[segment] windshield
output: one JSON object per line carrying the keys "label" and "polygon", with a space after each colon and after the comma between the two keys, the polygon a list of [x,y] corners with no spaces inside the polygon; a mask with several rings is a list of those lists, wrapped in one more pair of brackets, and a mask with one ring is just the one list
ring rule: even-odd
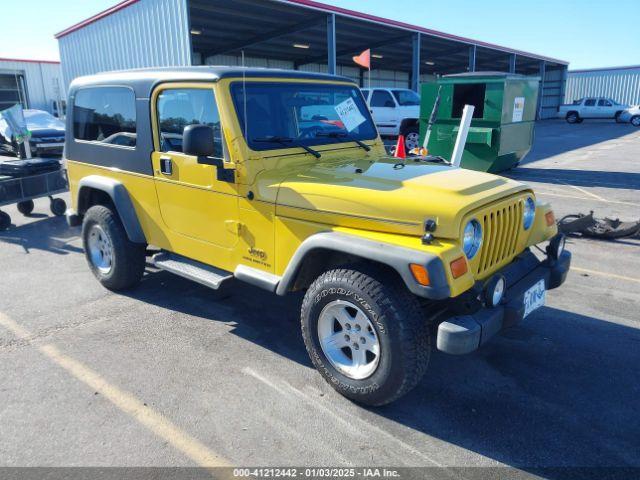
{"label": "windshield", "polygon": [[245,112],[248,119],[246,127],[247,142],[253,150],[266,150],[283,148],[283,141],[287,141],[300,145],[309,146],[343,142],[347,140],[372,140],[378,136],[369,112],[360,92],[356,86],[322,84],[250,82],[246,84],[246,104],[242,82],[236,82],[231,88],[234,103],[242,130],[245,132]]}
{"label": "windshield", "polygon": [[420,98],[414,91],[410,90],[391,90],[397,102],[401,106],[415,106],[420,105]]}

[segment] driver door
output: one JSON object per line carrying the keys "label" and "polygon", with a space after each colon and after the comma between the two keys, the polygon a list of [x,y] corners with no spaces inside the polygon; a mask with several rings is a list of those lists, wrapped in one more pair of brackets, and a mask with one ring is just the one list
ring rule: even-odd
{"label": "driver door", "polygon": [[155,150],[152,155],[153,168],[160,211],[164,225],[181,241],[173,242],[174,252],[195,258],[194,244],[209,245],[205,257],[216,255],[215,249],[231,250],[238,241],[238,234],[228,227],[238,220],[238,204],[237,185],[233,179],[219,180],[215,166],[199,164],[196,157],[185,155],[182,151],[182,137],[185,126],[195,124],[205,124],[214,128],[214,141],[217,148],[215,156],[223,157],[222,134],[220,119],[213,84],[164,84],[155,91],[152,98],[154,125]]}

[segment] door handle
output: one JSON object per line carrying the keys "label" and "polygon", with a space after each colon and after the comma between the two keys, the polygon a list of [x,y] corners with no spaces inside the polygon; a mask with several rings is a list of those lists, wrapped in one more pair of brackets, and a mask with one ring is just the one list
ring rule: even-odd
{"label": "door handle", "polygon": [[165,175],[172,175],[172,160],[170,157],[166,157],[162,156],[164,157],[160,157],[160,172]]}

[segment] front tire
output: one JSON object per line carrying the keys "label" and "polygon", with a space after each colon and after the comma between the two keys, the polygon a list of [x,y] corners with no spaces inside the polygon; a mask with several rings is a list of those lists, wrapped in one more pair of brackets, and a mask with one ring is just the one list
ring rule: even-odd
{"label": "front tire", "polygon": [[622,111],[619,111],[615,113],[614,119],[616,123],[624,123],[621,119]]}
{"label": "front tire", "polygon": [[34,201],[32,200],[25,200],[27,201],[18,202],[17,204],[17,208],[20,213],[25,216],[28,216],[33,212],[34,208]]}
{"label": "front tire", "polygon": [[405,149],[408,154],[412,149],[420,147],[419,138],[419,131],[418,126],[411,126],[406,129],[404,133],[405,143]]}
{"label": "front tire", "polygon": [[144,272],[146,257],[145,252],[146,246],[142,244],[131,242],[117,214],[105,206],[97,205],[92,207],[86,212],[83,223],[82,234],[85,256],[94,275],[105,288],[115,291],[128,289],[137,285],[140,281]]}
{"label": "front tire", "polygon": [[301,308],[302,335],[308,352],[314,365],[329,384],[341,394],[361,404],[379,406],[392,402],[415,387],[426,371],[430,355],[430,335],[428,325],[417,298],[408,292],[400,279],[389,273],[366,267],[355,269],[339,269],[328,271],[315,280],[306,293]]}
{"label": "front tire", "polygon": [[630,119],[630,123],[634,126],[636,127],[640,127],[640,115],[635,115]]}

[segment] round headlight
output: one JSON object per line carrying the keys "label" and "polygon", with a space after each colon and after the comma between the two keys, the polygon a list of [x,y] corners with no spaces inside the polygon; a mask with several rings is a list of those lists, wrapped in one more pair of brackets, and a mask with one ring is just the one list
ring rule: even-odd
{"label": "round headlight", "polygon": [[528,230],[532,226],[535,216],[535,209],[536,209],[534,200],[530,197],[528,197],[525,202],[523,214],[523,225],[525,230]]}
{"label": "round headlight", "polygon": [[477,253],[482,243],[482,227],[476,219],[469,221],[465,227],[463,237],[463,251],[468,259],[472,259]]}

